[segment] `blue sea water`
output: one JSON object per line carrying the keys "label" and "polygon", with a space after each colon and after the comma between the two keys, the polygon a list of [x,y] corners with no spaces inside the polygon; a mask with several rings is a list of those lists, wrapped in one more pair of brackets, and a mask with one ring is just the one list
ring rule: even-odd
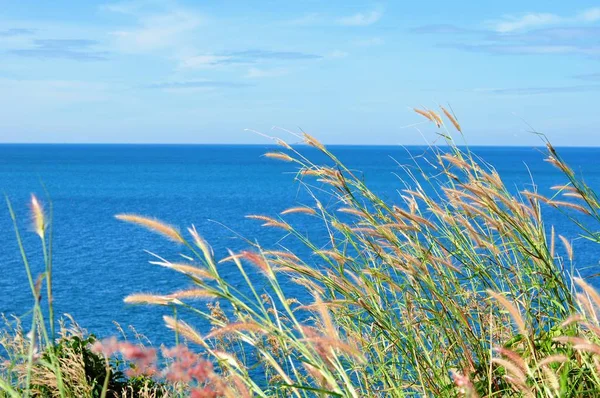
{"label": "blue sea water", "polygon": [[[260,223],[243,217],[248,214],[274,215],[287,208],[300,204],[310,204],[309,198],[294,180],[294,165],[260,156],[272,148],[265,146],[140,145],[0,145],[0,189],[12,201],[35,273],[41,273],[43,268],[39,240],[32,231],[29,207],[30,194],[35,193],[47,203],[46,190],[53,203],[54,225],[53,243],[55,302],[58,313],[69,313],[85,328],[100,336],[117,334],[113,320],[125,327],[131,325],[155,342],[172,342],[171,333],[162,326],[162,311],[152,307],[125,305],[122,298],[134,292],[168,293],[188,286],[186,279],[168,270],[148,263],[152,258],[145,249],[177,261],[178,246],[142,229],[119,222],[113,216],[118,213],[135,213],[152,216],[183,228],[193,224],[213,247],[218,257],[225,256],[227,247],[233,250],[248,248],[241,235],[270,248],[279,243],[300,250],[292,240],[278,241],[282,233],[272,229],[261,228]],[[410,157],[424,153],[425,147],[370,147],[332,146],[331,150],[354,170],[362,171],[366,184],[389,201],[400,202],[398,191],[405,188],[401,179],[406,176],[397,163],[410,163]],[[565,182],[560,173],[544,161],[542,148],[477,147],[474,151],[497,169],[507,185],[516,189],[531,188],[532,177],[542,192],[548,192],[548,187]],[[0,313],[21,315],[31,308],[32,300],[7,207],[0,206]],[[564,148],[558,150],[590,186],[600,190],[600,148]],[[580,239],[574,242],[577,265],[586,276],[599,272],[600,249]],[[557,232],[575,239],[577,230],[556,214],[548,213],[547,223],[555,225]],[[310,218],[296,216],[294,220],[299,229],[308,233],[314,229]],[[243,283],[233,268],[223,264],[223,272],[234,283]],[[305,148],[305,152],[315,157],[314,149]]]}

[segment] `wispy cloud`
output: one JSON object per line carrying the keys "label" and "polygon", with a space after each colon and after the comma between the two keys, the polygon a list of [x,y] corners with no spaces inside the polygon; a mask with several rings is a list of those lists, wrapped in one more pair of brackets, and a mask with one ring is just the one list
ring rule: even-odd
{"label": "wispy cloud", "polygon": [[573,76],[573,78],[580,80],[589,81],[600,81],[600,72],[598,73],[581,74]]}
{"label": "wispy cloud", "polygon": [[13,28],[9,29],[0,31],[0,37],[9,37],[22,36],[26,36],[35,34],[36,31],[34,29],[22,28]]}
{"label": "wispy cloud", "polygon": [[505,16],[502,20],[491,22],[492,29],[501,33],[506,33],[544,26],[555,24],[561,22],[561,17],[554,14],[546,13],[529,13],[519,16]]}
{"label": "wispy cloud", "polygon": [[350,55],[348,52],[340,50],[334,50],[329,53],[326,57],[330,59],[334,59],[345,58],[349,56]]}
{"label": "wispy cloud", "polygon": [[482,52],[499,55],[537,55],[568,54],[589,56],[595,58],[600,56],[600,46],[596,45],[585,46],[577,45],[564,45],[558,44],[554,45],[550,44],[517,44],[495,43],[473,44],[453,43],[439,44],[440,47],[453,48],[474,52]]}
{"label": "wispy cloud", "polygon": [[508,33],[530,29],[562,24],[585,23],[590,23],[600,21],[600,7],[596,7],[584,10],[572,16],[562,16],[550,13],[527,13],[519,15],[509,15],[505,16],[499,20],[493,21],[489,21],[488,24],[494,31],[501,33]]}
{"label": "wispy cloud", "polygon": [[284,21],[282,23],[287,26],[313,26],[317,25],[328,26],[338,26],[355,27],[368,26],[376,23],[383,17],[384,13],[382,7],[378,7],[374,9],[349,15],[334,15],[314,12],[305,14],[293,19]]}
{"label": "wispy cloud", "polygon": [[291,51],[250,50],[231,52],[217,54],[205,54],[185,57],[181,59],[180,67],[185,68],[213,68],[221,66],[236,64],[255,64],[262,61],[293,61],[314,60],[323,58],[323,56],[315,54]]}
{"label": "wispy cloud", "polygon": [[[412,28],[411,32],[417,34],[429,34],[443,36],[444,42],[437,44],[441,47],[452,48],[474,52],[482,52],[499,55],[514,54],[522,55],[531,54],[570,54],[596,58],[600,58],[600,27],[592,24],[600,20],[600,8],[592,8],[580,12],[570,17],[564,17],[550,13],[525,14],[518,17],[505,17],[501,20],[486,24],[487,29],[473,28],[451,25],[431,25]],[[567,26],[547,26],[564,24],[568,22]]]}
{"label": "wispy cloud", "polygon": [[250,84],[230,81],[221,81],[199,80],[195,80],[193,81],[188,81],[166,82],[150,84],[143,87],[150,89],[208,89],[231,88],[242,88],[250,86]]}
{"label": "wispy cloud", "polygon": [[425,25],[416,27],[409,30],[409,32],[416,34],[442,34],[459,35],[478,34],[489,33],[489,30],[479,30],[461,27],[455,25],[449,24],[433,24],[431,25]]}
{"label": "wispy cloud", "polygon": [[108,59],[108,52],[93,50],[98,43],[92,40],[78,39],[42,39],[34,40],[32,48],[14,49],[7,51],[11,54],[24,57],[41,58],[51,58],[66,59],[80,61],[100,61]]}
{"label": "wispy cloud", "polygon": [[377,22],[382,18],[383,14],[383,10],[378,8],[370,11],[365,12],[361,12],[351,15],[342,17],[337,19],[337,23],[343,26],[368,26],[373,24]]}
{"label": "wispy cloud", "polygon": [[190,36],[196,30],[205,22],[206,17],[193,10],[178,6],[175,2],[163,0],[145,1],[131,1],[107,4],[100,7],[104,12],[123,14],[133,20],[133,25],[114,30],[111,34],[114,39],[114,45],[120,52],[137,53],[152,52],[158,50],[169,50],[175,52],[186,45]]}
{"label": "wispy cloud", "polygon": [[471,90],[475,92],[486,93],[498,95],[514,95],[518,96],[529,95],[542,95],[547,94],[570,93],[575,93],[596,91],[600,91],[600,85],[573,85],[569,86],[539,87],[511,88],[476,89]]}
{"label": "wispy cloud", "polygon": [[264,69],[254,68],[250,68],[245,76],[247,78],[254,79],[263,78],[276,77],[283,76],[289,74],[289,70],[285,68]]}

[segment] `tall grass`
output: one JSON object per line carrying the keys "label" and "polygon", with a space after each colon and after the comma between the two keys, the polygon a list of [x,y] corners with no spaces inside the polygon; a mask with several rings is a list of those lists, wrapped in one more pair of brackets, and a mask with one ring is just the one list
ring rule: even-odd
{"label": "tall grass", "polygon": [[[152,262],[188,276],[192,286],[169,294],[132,293],[125,302],[173,307],[177,316],[164,316],[165,325],[215,365],[198,377],[191,377],[189,368],[173,380],[190,388],[177,389],[200,396],[340,396],[344,397],[465,396],[595,396],[600,394],[600,296],[585,280],[576,277],[570,240],[545,224],[543,214],[547,206],[558,208],[581,229],[582,235],[599,244],[600,236],[590,225],[600,222],[600,207],[597,195],[574,173],[548,142],[547,161],[562,171],[566,181],[554,187],[556,195],[546,198],[531,188],[515,194],[493,168],[469,150],[457,146],[437,112],[421,108],[415,111],[436,125],[446,145],[432,147],[410,165],[401,166],[409,177],[402,181],[399,204],[389,203],[374,193],[357,173],[350,169],[314,137],[302,133],[302,140],[327,158],[326,164],[315,162],[302,151],[278,139],[282,151],[267,153],[266,157],[293,163],[297,168],[296,180],[309,193],[312,203],[283,210],[279,215],[251,215],[267,228],[276,228],[312,253],[302,257],[301,250],[279,247],[266,249],[249,241],[249,249],[219,259],[193,226],[183,231],[155,219],[133,214],[116,215],[121,220],[139,225],[181,244],[182,253],[195,260],[184,263],[162,259]],[[293,226],[294,217],[310,217],[314,226],[327,232],[326,239],[312,238]],[[303,287],[313,297],[309,303],[288,295],[290,282]],[[236,286],[222,270],[234,268],[246,286]],[[462,135],[460,124],[448,110],[441,108],[450,125]],[[210,333],[201,333],[196,325],[211,325]],[[30,275],[34,296],[39,294]]]}

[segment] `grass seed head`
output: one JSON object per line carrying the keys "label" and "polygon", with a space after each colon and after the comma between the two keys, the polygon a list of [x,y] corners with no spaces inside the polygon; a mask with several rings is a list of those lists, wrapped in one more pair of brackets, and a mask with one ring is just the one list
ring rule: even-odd
{"label": "grass seed head", "polygon": [[183,238],[179,232],[173,227],[169,225],[158,220],[138,215],[132,214],[118,214],[114,217],[120,220],[139,225],[179,243],[183,243],[185,242]]}
{"label": "grass seed head", "polygon": [[45,234],[46,224],[45,214],[41,205],[39,201],[33,193],[31,196],[31,209],[33,218],[34,228],[35,233],[43,240]]}

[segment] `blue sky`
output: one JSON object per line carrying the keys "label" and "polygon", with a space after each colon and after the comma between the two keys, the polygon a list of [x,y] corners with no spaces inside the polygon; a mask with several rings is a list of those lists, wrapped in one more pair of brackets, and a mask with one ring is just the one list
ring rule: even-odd
{"label": "blue sky", "polygon": [[469,143],[484,145],[537,145],[540,139],[528,132],[533,128],[548,135],[556,145],[600,145],[600,95],[600,7],[596,1],[451,1],[403,2],[327,1],[128,1],[124,2],[0,1],[0,142],[91,142],[266,143],[265,139],[246,128],[285,138],[294,137],[274,127],[296,131],[301,128],[327,143],[362,144],[422,144],[435,138],[433,126],[411,111],[411,107],[450,105],[463,125]]}

